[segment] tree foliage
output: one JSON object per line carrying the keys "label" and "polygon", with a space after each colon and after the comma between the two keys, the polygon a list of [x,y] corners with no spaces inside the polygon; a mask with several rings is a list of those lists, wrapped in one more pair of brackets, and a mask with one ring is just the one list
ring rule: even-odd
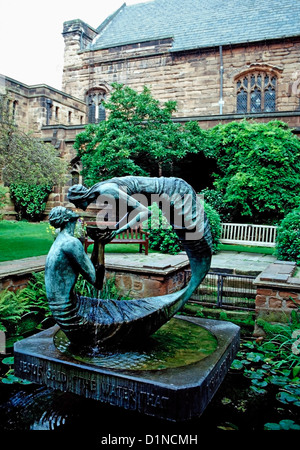
{"label": "tree foliage", "polygon": [[8,191],[9,190],[5,187],[0,185],[0,221],[3,217],[3,213],[2,215],[1,211],[5,206],[7,203],[7,199],[6,195]]}
{"label": "tree foliage", "polygon": [[46,185],[22,183],[12,183],[10,186],[10,190],[11,198],[15,205],[15,209],[17,213],[17,218],[36,221],[42,219],[42,215],[45,209],[48,197],[52,190],[52,185]]}
{"label": "tree foliage", "polygon": [[66,162],[60,158],[58,153],[52,145],[46,144],[35,138],[30,134],[19,130],[12,117],[8,108],[8,96],[2,96],[0,103],[0,166],[2,169],[2,176],[4,183],[10,187],[10,192],[16,208],[19,218],[23,218],[35,220],[40,218],[41,214],[44,210],[48,196],[51,191],[53,186],[63,182],[67,167]]}
{"label": "tree foliage", "polygon": [[[160,251],[164,253],[173,254],[179,253],[182,249],[181,244],[175,232],[158,206],[157,203],[153,203],[151,207],[151,216],[148,220],[147,226],[144,225],[149,233],[149,244],[151,249]],[[211,206],[207,203],[203,202],[204,210],[207,216],[210,226],[212,238],[212,251],[215,255],[219,248],[221,232],[221,221],[219,213]]]}
{"label": "tree foliage", "polygon": [[105,107],[109,112],[108,119],[95,125],[88,125],[83,133],[77,134],[74,146],[82,162],[83,168],[82,174],[86,185],[90,186],[96,182],[117,176],[134,175],[157,175],[162,173],[157,169],[157,173],[153,173],[153,168],[160,168],[164,165],[170,165],[176,160],[180,160],[189,152],[197,152],[202,149],[203,139],[206,132],[200,129],[197,123],[191,122],[184,126],[172,120],[172,114],[176,109],[176,102],[170,101],[162,105],[152,97],[150,90],[145,86],[140,94],[128,87],[120,84],[113,84],[113,91]]}
{"label": "tree foliage", "polygon": [[214,175],[216,189],[223,193],[224,202],[235,219],[240,220],[263,223],[274,223],[283,218],[285,214],[299,205],[300,199],[300,142],[285,123],[278,121],[272,121],[266,124],[246,121],[234,122],[224,125],[218,125],[211,130],[206,154],[217,159],[219,173]]}
{"label": "tree foliage", "polygon": [[61,183],[66,172],[66,163],[60,158],[58,153],[51,144],[46,144],[34,138],[28,134],[22,132],[15,128],[11,128],[10,133],[9,140],[6,140],[6,132],[2,143],[7,141],[5,146],[1,145],[0,152],[2,159],[3,169],[2,173],[4,182],[9,185],[12,183],[19,184],[42,185],[55,185]]}
{"label": "tree foliage", "polygon": [[300,266],[300,208],[290,211],[286,216],[281,222],[279,226],[277,231],[276,244],[276,255],[279,260],[294,261]]}

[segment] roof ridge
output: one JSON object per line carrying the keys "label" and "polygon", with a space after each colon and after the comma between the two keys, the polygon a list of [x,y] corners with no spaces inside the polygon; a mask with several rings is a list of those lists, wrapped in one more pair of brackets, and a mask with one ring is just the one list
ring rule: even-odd
{"label": "roof ridge", "polygon": [[106,18],[96,29],[99,35],[109,24],[122,9],[127,6],[125,1],[117,10]]}

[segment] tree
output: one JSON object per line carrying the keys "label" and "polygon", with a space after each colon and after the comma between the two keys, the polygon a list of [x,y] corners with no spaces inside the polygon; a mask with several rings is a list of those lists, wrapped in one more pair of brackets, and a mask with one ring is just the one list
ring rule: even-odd
{"label": "tree", "polygon": [[206,152],[207,156],[216,158],[219,173],[214,175],[215,180],[214,184],[217,190],[222,192],[225,203],[234,220],[250,221],[255,223],[276,223],[284,217],[284,215],[300,204],[300,142],[285,123],[278,121],[272,121],[266,124],[246,121],[234,122],[224,125],[218,125],[210,131],[208,148]]}
{"label": "tree", "polygon": [[3,213],[2,215],[1,211],[5,206],[7,203],[7,199],[6,195],[8,191],[9,190],[5,187],[0,185],[0,221],[3,217]]}
{"label": "tree", "polygon": [[128,87],[120,84],[113,84],[113,91],[105,107],[109,112],[108,119],[96,125],[92,124],[87,126],[84,132],[77,135],[74,146],[77,151],[83,166],[82,174],[86,185],[90,186],[96,182],[117,176],[132,175],[161,175],[165,166],[171,166],[174,161],[182,159],[189,153],[197,153],[203,149],[203,138],[206,134],[195,122],[191,122],[184,126],[172,120],[172,114],[176,109],[176,102],[170,101],[161,106],[159,102],[152,97],[150,90],[145,86],[140,94]]}
{"label": "tree", "polygon": [[9,112],[7,96],[3,96],[0,102],[0,166],[2,166],[2,177],[5,184],[9,186],[12,199],[13,199],[19,218],[33,219],[31,220],[39,219],[45,208],[48,196],[54,185],[58,185],[63,181],[67,168],[67,164],[60,158],[58,153],[52,145],[46,144],[26,133],[19,130]]}

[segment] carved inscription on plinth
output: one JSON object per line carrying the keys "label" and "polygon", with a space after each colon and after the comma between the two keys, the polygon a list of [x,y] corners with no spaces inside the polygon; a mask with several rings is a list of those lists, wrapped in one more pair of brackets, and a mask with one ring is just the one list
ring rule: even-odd
{"label": "carved inscription on plinth", "polygon": [[31,381],[40,384],[44,384],[52,388],[75,393],[84,397],[102,401],[111,405],[133,410],[153,410],[166,408],[169,400],[168,396],[147,389],[130,380],[123,379],[119,380],[111,376],[99,374],[91,374],[83,369],[77,369],[69,368],[66,370],[62,369],[60,364],[50,361],[46,362],[38,359],[32,356],[23,356],[22,358],[16,357],[15,366],[15,370],[18,375]]}

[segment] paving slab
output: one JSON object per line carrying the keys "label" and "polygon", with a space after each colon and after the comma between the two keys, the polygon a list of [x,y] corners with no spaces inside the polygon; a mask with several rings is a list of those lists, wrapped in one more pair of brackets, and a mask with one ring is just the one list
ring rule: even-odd
{"label": "paving slab", "polygon": [[272,263],[277,259],[272,255],[268,255],[257,253],[237,252],[229,251],[221,252],[216,255],[213,255],[212,260],[211,268],[215,270],[216,269],[226,269],[231,271],[235,274],[245,274],[256,275],[264,270]]}
{"label": "paving slab", "polygon": [[105,267],[112,269],[116,268],[120,270],[130,269],[134,269],[134,271],[149,272],[163,272],[167,273],[174,270],[174,268],[187,268],[189,264],[188,258],[185,252],[181,252],[180,254],[174,255],[170,255],[158,253],[152,253],[147,255],[136,253],[120,254],[109,253],[105,255]]}
{"label": "paving slab", "polygon": [[[225,251],[212,256],[211,270],[228,270],[233,273],[238,274],[251,274],[256,275],[263,271],[272,263],[276,261],[275,256],[256,253]],[[158,253],[149,253],[147,256],[139,253],[125,253],[121,254],[113,253],[106,253],[105,260],[107,266],[131,267],[133,266],[138,267],[142,270],[149,269],[156,270],[168,270],[173,266],[186,266],[189,261],[185,252],[182,252],[177,255],[169,255]],[[0,278],[10,275],[15,275],[41,271],[45,268],[46,255],[22,259],[11,261],[0,262]]]}

